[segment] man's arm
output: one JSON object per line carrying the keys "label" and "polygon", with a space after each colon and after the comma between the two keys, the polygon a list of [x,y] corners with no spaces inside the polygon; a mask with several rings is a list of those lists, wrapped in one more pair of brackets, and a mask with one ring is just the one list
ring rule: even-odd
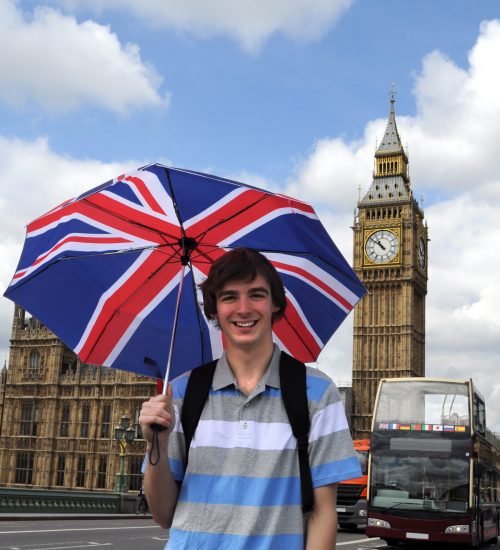
{"label": "man's arm", "polygon": [[[169,386],[167,396],[161,395],[155,396],[142,405],[139,419],[144,437],[147,441],[147,447],[148,457],[152,454],[156,464],[152,464],[148,458],[144,480],[144,492],[153,518],[161,527],[166,529],[171,526],[178,496],[178,486],[171,472],[168,460],[168,442],[170,434],[175,424],[175,414],[172,402],[172,390]],[[164,432],[157,432],[158,446],[153,448],[153,435],[152,424],[157,424],[167,428]]]}
{"label": "man's arm", "polygon": [[314,490],[314,509],[309,515],[307,523],[307,539],[306,550],[330,550],[334,549],[336,545],[337,527],[337,515],[336,508],[337,488],[336,484],[319,487]]}

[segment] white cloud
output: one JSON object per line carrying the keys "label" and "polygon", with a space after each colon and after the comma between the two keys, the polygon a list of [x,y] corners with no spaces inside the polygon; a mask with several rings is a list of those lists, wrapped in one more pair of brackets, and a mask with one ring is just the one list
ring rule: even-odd
{"label": "white cloud", "polygon": [[273,34],[282,34],[294,40],[307,41],[318,39],[334,26],[339,17],[351,6],[353,0],[275,0],[271,2],[264,0],[222,0],[215,2],[207,2],[203,0],[126,0],[59,0],[60,4],[70,8],[81,7],[86,9],[93,8],[99,11],[110,10],[122,11],[128,10],[151,26],[172,28],[182,32],[204,37],[227,35],[239,42],[243,49],[251,53],[256,53]]}
{"label": "white cloud", "polygon": [[117,36],[107,27],[91,21],[78,22],[74,17],[64,15],[50,7],[39,7],[29,16],[19,10],[13,0],[0,0],[0,88],[0,99],[14,105],[36,104],[51,112],[65,111],[76,108],[82,104],[91,104],[120,113],[127,113],[130,109],[142,107],[167,107],[168,96],[161,97],[158,90],[162,80],[153,67],[141,60],[139,47],[134,44],[121,44]]}
{"label": "white cloud", "polygon": [[[301,195],[307,200],[320,203],[326,199],[329,207],[340,211],[354,208],[358,195],[358,186],[365,186],[373,165],[375,139],[373,136],[373,141],[366,139],[361,142],[345,143],[341,138],[320,140],[316,143],[311,155],[298,166],[294,180],[289,183],[285,191],[291,195]],[[372,132],[373,127],[369,126],[368,133]],[[334,200],[328,201],[329,196]]]}
{"label": "white cloud", "polygon": [[414,167],[413,174],[421,183],[421,187],[431,192],[437,181],[442,191],[465,192],[473,187],[488,197],[498,199],[499,188],[491,183],[497,182],[500,171],[500,157],[497,152],[500,139],[500,68],[498,61],[500,50],[500,20],[493,20],[482,24],[477,42],[469,53],[469,67],[465,70],[461,69],[439,52],[433,52],[424,59],[421,73],[416,80],[415,89],[418,111],[417,120],[406,128],[404,120],[401,128],[411,146],[411,159]]}
{"label": "white cloud", "polygon": [[[490,353],[500,351],[500,257],[495,252],[500,241],[500,229],[498,225],[500,205],[473,202],[470,197],[464,196],[447,202],[433,205],[428,212],[431,241],[429,245],[429,295],[427,315],[428,370],[435,375],[441,367],[450,370],[468,367],[469,371],[463,370],[462,374],[466,377],[472,375],[476,366],[484,362],[484,354],[490,357],[489,362],[496,364],[498,360]],[[447,364],[435,360],[435,352],[439,356],[444,352],[447,356]],[[478,356],[482,358],[481,363],[477,361]]]}
{"label": "white cloud", "polygon": [[[500,53],[500,20],[482,23],[477,41],[469,54],[469,64],[465,69],[458,67],[440,52],[432,52],[423,59],[421,72],[416,74],[414,90],[418,114],[414,117],[397,116],[399,132],[404,144],[409,142],[412,185],[416,198],[425,193],[426,220],[429,226],[429,278],[427,302],[426,369],[428,375],[474,379],[490,404],[489,414],[492,425],[500,432],[500,414],[490,406],[500,391],[500,382],[497,375],[500,352],[500,230],[500,156],[497,151],[500,138],[500,67],[497,60]],[[358,186],[362,185],[364,194],[371,182],[375,137],[381,138],[387,121],[385,117],[367,124],[362,141],[347,143],[340,138],[318,140],[308,157],[300,163],[285,192],[306,198],[316,205],[318,212],[331,212],[323,218],[338,243],[345,243],[344,255],[351,261],[352,234],[347,227],[352,224],[352,209],[356,203]],[[319,358],[337,381],[344,378],[352,363],[352,340],[335,337]]]}
{"label": "white cloud", "polygon": [[0,136],[0,165],[2,165],[2,178],[0,182],[0,217],[2,225],[2,236],[23,237],[23,227],[30,221],[56,205],[116,176],[127,168],[140,165],[140,163],[128,161],[125,166],[121,163],[104,163],[93,160],[81,160],[59,155],[50,149],[47,139],[43,138],[34,141],[10,140]]}

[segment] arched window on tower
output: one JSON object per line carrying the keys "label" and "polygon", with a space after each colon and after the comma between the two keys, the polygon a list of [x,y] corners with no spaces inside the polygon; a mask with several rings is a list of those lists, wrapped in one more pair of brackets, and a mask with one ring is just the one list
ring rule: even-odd
{"label": "arched window on tower", "polygon": [[111,403],[104,403],[102,407],[101,418],[100,438],[110,438],[111,413]]}
{"label": "arched window on tower", "polygon": [[41,353],[37,350],[32,350],[29,357],[28,376],[32,378],[39,378],[41,371]]}
{"label": "arched window on tower", "polygon": [[70,415],[70,403],[64,403],[62,407],[61,413],[60,434],[61,437],[66,437],[69,435]]}
{"label": "arched window on tower", "polygon": [[22,404],[21,408],[20,431],[19,430],[20,435],[29,436],[36,436],[38,431],[39,413],[39,406],[37,401],[26,401]]}
{"label": "arched window on tower", "polygon": [[85,438],[89,436],[90,411],[90,407],[88,404],[84,404],[82,408],[80,428],[80,437]]}

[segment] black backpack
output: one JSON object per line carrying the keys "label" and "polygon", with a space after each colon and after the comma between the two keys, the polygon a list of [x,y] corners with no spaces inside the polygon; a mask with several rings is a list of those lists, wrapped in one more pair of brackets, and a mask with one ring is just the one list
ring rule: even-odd
{"label": "black backpack", "polygon": [[[310,425],[306,386],[306,369],[304,364],[284,352],[281,352],[279,371],[281,388],[283,401],[292,430],[297,441],[301,486],[302,508],[304,513],[310,512],[313,508],[313,491],[308,452],[308,440]],[[193,370],[189,378],[184,398],[181,419],[186,445],[186,465],[187,463],[190,444],[208,397],[216,366],[217,360],[205,364]]]}

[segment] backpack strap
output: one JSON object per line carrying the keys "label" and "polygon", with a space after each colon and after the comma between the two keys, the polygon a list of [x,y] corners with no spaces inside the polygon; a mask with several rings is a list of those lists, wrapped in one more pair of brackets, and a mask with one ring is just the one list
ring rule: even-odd
{"label": "backpack strap", "polygon": [[190,445],[204,407],[208,397],[214,374],[217,363],[217,359],[192,370],[186,388],[181,415],[181,422],[184,434],[186,451],[185,467],[187,465]]}
{"label": "backpack strap", "polygon": [[310,468],[308,451],[310,424],[306,382],[306,368],[304,364],[282,351],[280,359],[280,384],[284,406],[294,435],[297,440],[300,476],[301,482],[302,509],[305,514],[312,511],[314,501],[312,479]]}

